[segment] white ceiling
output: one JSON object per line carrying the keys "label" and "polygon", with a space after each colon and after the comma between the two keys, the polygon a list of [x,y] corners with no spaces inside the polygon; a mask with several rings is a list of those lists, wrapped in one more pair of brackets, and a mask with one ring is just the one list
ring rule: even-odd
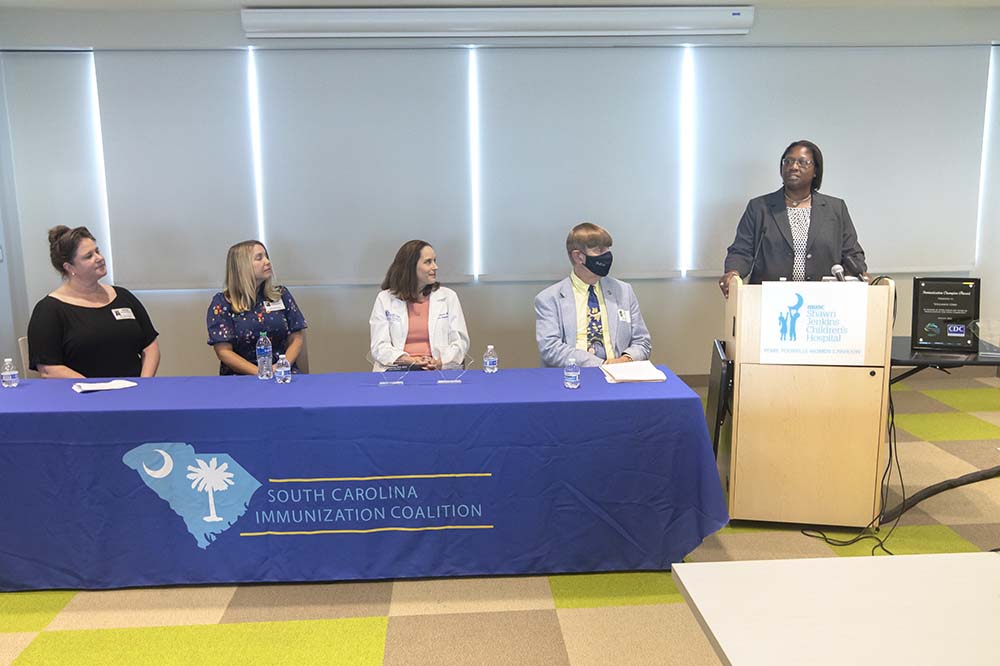
{"label": "white ceiling", "polygon": [[663,5],[735,5],[746,4],[761,8],[807,8],[818,7],[875,9],[882,7],[967,8],[1000,7],[1000,0],[758,0],[747,2],[718,0],[516,0],[512,2],[501,0],[233,0],[0,0],[0,8],[76,10],[162,11],[183,10],[230,10],[248,7],[432,7],[471,6],[484,7],[504,6],[552,6],[556,5],[575,6],[593,5],[610,6]]}

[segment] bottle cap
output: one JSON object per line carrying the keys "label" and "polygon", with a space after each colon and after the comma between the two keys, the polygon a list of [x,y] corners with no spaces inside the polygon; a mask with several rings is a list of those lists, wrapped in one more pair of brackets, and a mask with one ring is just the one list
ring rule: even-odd
{"label": "bottle cap", "polygon": [[487,350],[493,350],[494,348],[494,346],[490,344],[491,345],[487,345]]}
{"label": "bottle cap", "polygon": [[13,360],[10,358],[5,358],[4,361],[4,363],[13,363]]}

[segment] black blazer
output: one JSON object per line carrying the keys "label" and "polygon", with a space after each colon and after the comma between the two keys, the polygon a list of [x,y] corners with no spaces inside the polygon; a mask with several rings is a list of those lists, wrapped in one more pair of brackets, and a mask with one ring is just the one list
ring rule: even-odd
{"label": "black blazer", "polygon": [[[792,232],[787,213],[783,190],[779,190],[750,200],[737,228],[735,239],[728,249],[725,264],[725,271],[738,271],[741,277],[753,284],[785,277],[791,281],[794,257]],[[861,270],[867,272],[864,252],[858,242],[856,230],[843,200],[814,191],[807,245],[805,267],[806,280],[818,280],[827,275],[834,264],[841,264],[849,275],[853,272],[844,263],[844,256],[850,256]],[[753,258],[758,241],[760,245],[755,264]]]}

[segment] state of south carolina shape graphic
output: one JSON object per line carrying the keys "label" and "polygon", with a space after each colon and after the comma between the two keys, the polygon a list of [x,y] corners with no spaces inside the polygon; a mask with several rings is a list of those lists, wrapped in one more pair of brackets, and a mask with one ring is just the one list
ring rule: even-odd
{"label": "state of south carolina shape graphic", "polygon": [[127,452],[122,459],[123,463],[137,472],[146,485],[156,493],[180,517],[200,548],[205,549],[223,532],[233,525],[246,511],[252,496],[261,484],[227,454],[207,453],[199,455],[191,444],[176,442],[163,443],[145,443]]}

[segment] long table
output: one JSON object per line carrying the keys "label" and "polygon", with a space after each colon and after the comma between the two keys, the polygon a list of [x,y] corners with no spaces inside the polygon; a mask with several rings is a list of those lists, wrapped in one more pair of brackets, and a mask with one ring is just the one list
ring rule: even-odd
{"label": "long table", "polygon": [[[978,366],[995,367],[1000,366],[1000,356],[973,353],[956,353],[927,350],[916,351],[911,348],[911,338],[907,336],[893,336],[891,344],[891,362],[894,369],[908,368],[910,369],[893,377],[891,383],[895,384],[908,378],[926,369],[931,368],[947,370],[967,366]],[[987,345],[991,349],[1000,354],[1000,349]]]}
{"label": "long table", "polygon": [[728,521],[699,397],[666,368],[666,383],[609,385],[597,369],[583,369],[581,389],[564,390],[559,369],[504,369],[495,375],[467,372],[459,384],[437,384],[438,373],[410,373],[403,385],[380,385],[378,373],[296,376],[288,386],[246,377],[184,377],[138,380],[137,388],[77,395],[68,380],[29,380],[0,394],[0,590],[101,588],[179,584],[333,580],[658,569],[667,569]]}

